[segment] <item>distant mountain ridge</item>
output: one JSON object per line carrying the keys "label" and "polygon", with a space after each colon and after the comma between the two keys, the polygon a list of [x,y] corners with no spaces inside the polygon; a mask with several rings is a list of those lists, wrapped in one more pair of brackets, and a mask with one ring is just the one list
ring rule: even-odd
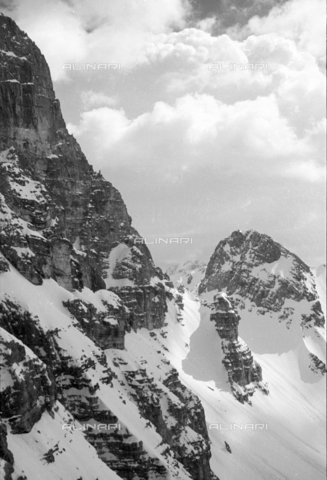
{"label": "distant mountain ridge", "polygon": [[197,260],[191,261],[186,261],[180,264],[174,265],[168,268],[166,272],[175,285],[181,285],[185,287],[191,291],[196,292],[199,285],[205,274],[207,263],[203,262]]}

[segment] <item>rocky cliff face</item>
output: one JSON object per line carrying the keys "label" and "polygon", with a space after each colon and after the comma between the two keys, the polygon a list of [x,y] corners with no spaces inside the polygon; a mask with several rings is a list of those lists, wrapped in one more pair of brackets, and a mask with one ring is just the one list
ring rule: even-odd
{"label": "rocky cliff face", "polygon": [[263,382],[261,366],[254,359],[252,353],[246,343],[240,339],[238,332],[238,324],[241,319],[233,307],[232,302],[225,293],[217,293],[214,297],[211,307],[211,311],[210,320],[215,322],[216,329],[222,341],[222,350],[224,354],[223,363],[228,373],[229,382],[234,396],[242,403],[246,402],[251,403],[249,397],[252,396],[256,388],[260,388],[264,393],[269,394],[268,386]]}
{"label": "rocky cliff face", "polygon": [[37,421],[41,418],[42,414],[45,409],[51,410],[55,402],[56,396],[56,388],[54,383],[49,375],[46,367],[40,359],[34,355],[32,351],[5,330],[1,330],[1,367],[5,368],[6,374],[2,380],[2,389],[0,393],[0,403],[3,417],[9,419],[9,424],[13,433],[21,433],[28,432]]}
{"label": "rocky cliff face", "polygon": [[[67,130],[55,95],[46,61],[36,45],[8,17],[0,16],[0,242],[1,326],[3,332],[1,366],[5,381],[1,386],[2,430],[7,436],[0,444],[0,468],[6,479],[21,478],[32,480],[37,469],[40,478],[85,478],[76,471],[94,464],[94,472],[85,477],[89,480],[167,478],[212,480],[216,478],[211,471],[209,461],[211,454],[203,410],[199,401],[180,381],[177,373],[153,345],[149,346],[155,367],[142,366],[139,349],[126,351],[126,335],[133,336],[140,328],[163,333],[168,301],[179,312],[174,300],[177,295],[167,277],[154,265],[148,248],[140,242],[119,192],[89,165],[78,144]],[[11,453],[23,443],[22,432],[35,442],[35,451],[22,457]],[[65,421],[76,426],[91,425],[80,438],[73,428],[64,431]],[[52,470],[43,470],[50,463],[56,467]],[[77,452],[82,450],[84,458],[77,459]]]}
{"label": "rocky cliff face", "polygon": [[[131,219],[119,192],[90,166],[73,136],[69,135],[62,117],[59,101],[55,97],[48,66],[39,49],[17,26],[10,18],[0,16],[0,60],[1,64],[0,85],[0,108],[1,194],[1,207],[6,213],[1,230],[3,251],[13,264],[35,284],[40,284],[43,278],[55,278],[64,288],[73,289],[86,286],[94,290],[101,288],[121,286],[123,278],[137,290],[142,289],[146,299],[151,289],[143,288],[153,280],[163,279],[162,272],[154,266],[149,250],[144,243],[133,244],[140,237],[131,225]],[[145,302],[148,310],[141,313],[146,317],[150,315],[153,302]],[[115,248],[119,253],[119,258],[110,254]],[[165,298],[161,310],[165,311]],[[136,306],[143,307],[138,301]]]}

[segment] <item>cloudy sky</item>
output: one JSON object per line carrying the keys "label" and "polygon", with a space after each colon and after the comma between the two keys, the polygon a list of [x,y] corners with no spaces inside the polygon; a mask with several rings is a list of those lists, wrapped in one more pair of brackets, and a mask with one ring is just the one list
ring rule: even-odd
{"label": "cloudy sky", "polygon": [[[157,238],[188,237],[193,241],[188,245],[159,245],[151,248],[155,261],[162,266],[192,258],[208,260],[218,242],[235,230],[255,229],[269,235],[297,254],[311,266],[324,262],[325,244],[325,167],[324,163],[325,135],[325,0],[10,0],[0,1],[1,10],[13,17],[43,51],[50,66],[56,91],[69,129],[77,138],[90,162],[120,190],[138,231],[151,243]],[[97,64],[119,63],[120,69],[70,70],[62,67],[70,63],[76,69],[88,64]],[[248,64],[256,65],[255,70],[245,69]]]}

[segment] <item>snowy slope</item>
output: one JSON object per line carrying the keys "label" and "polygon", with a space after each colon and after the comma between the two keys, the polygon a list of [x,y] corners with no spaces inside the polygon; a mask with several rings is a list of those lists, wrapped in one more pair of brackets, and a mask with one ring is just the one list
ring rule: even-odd
{"label": "snowy slope", "polygon": [[[117,376],[113,389],[103,384],[97,393],[104,405],[111,410],[137,439],[142,439],[147,451],[171,469],[172,477],[180,480],[190,478],[184,469],[170,456],[164,453],[167,446],[149,422],[142,418],[135,402],[133,389],[126,373],[146,369],[146,382],[151,379],[162,388],[161,407],[168,425],[174,426],[175,420],[170,418],[168,406],[172,393],[165,388],[163,382],[171,373],[171,367],[176,368],[184,384],[199,396],[205,411],[212,452],[211,467],[221,480],[247,479],[251,480],[276,479],[320,480],[324,478],[325,426],[325,378],[308,368],[309,360],[308,351],[302,337],[299,323],[293,321],[289,329],[276,319],[265,317],[247,308],[241,311],[240,335],[247,343],[263,368],[264,379],[269,385],[269,397],[257,391],[252,400],[252,406],[238,403],[231,394],[226,371],[221,362],[223,356],[220,339],[210,318],[210,310],[202,306],[194,295],[186,291],[183,297],[184,308],[181,312],[172,300],[169,305],[165,326],[152,332],[144,328],[126,335],[126,350],[111,349],[106,351],[108,363]],[[85,479],[118,478],[101,462],[81,432],[63,432],[62,425],[70,416],[59,403],[54,419],[45,413],[29,434],[8,436],[9,445],[18,461],[15,472],[19,475],[24,471],[28,478],[76,480],[81,476]],[[114,303],[116,297],[111,292],[101,291],[94,293],[87,289],[82,292],[69,292],[60,287],[52,280],[46,280],[42,286],[33,286],[11,267],[11,271],[1,275],[1,288],[4,296],[18,299],[20,304],[39,317],[44,329],[60,328],[61,346],[77,359],[85,351],[96,359],[97,347],[76,328],[62,302],[75,296],[94,303],[100,309],[102,296]],[[60,449],[55,453],[55,464],[47,464],[42,458],[46,452],[58,444]],[[197,435],[191,427],[184,431],[186,448],[190,448],[190,440],[197,441]],[[93,382],[99,382],[102,367],[89,371]],[[87,473],[90,464],[94,465],[96,476]],[[225,449],[224,440],[231,446],[232,455]],[[30,452],[28,456],[18,455],[19,449]],[[81,462],[80,472],[75,468]]]}
{"label": "snowy slope", "polygon": [[[138,340],[133,347],[128,345],[126,351],[113,349],[107,350],[107,364],[114,375],[111,386],[102,380],[107,374],[106,368],[99,359],[103,353],[82,331],[74,318],[63,305],[63,301],[79,298],[92,303],[100,309],[103,305],[100,300],[103,299],[114,304],[118,297],[111,292],[101,290],[95,293],[86,288],[81,292],[69,292],[60,286],[53,280],[45,280],[42,285],[36,286],[27,281],[11,264],[10,271],[0,274],[0,299],[16,302],[25,310],[38,317],[41,328],[46,332],[56,330],[56,336],[61,350],[69,363],[84,366],[86,379],[93,385],[99,385],[95,395],[99,400],[101,409],[111,412],[118,420],[121,434],[129,436],[131,442],[142,442],[145,453],[156,462],[167,468],[168,475],[153,478],[188,480],[192,477],[174,457],[173,453],[157,432],[154,426],[144,418],[135,399],[135,394],[126,374],[146,367],[145,379],[150,383],[155,382],[154,391],[160,392],[161,408],[165,418],[170,418],[168,410],[172,402],[177,408],[182,408],[183,404],[163,383],[171,373],[172,368],[166,360],[166,351],[158,352],[156,341],[149,335],[149,345],[142,345]],[[59,443],[60,449],[70,451],[67,447],[67,435],[62,434],[62,426],[70,415],[65,411],[61,410],[53,419],[45,413],[29,434],[19,435],[8,435],[9,447],[13,451],[15,458],[15,473],[22,472],[29,473],[28,480],[50,479],[75,480],[76,465],[84,458],[86,462],[81,464],[80,471],[82,478],[89,480],[104,478],[119,478],[114,475],[101,476],[107,467],[98,459],[94,465],[103,464],[95,476],[82,474],[82,470],[86,471],[93,462],[94,450],[89,448],[81,435],[75,431],[77,451],[67,460],[66,454],[59,455],[49,476],[44,476],[44,467],[41,454],[45,454],[49,448]],[[201,443],[204,449],[203,440],[190,426],[182,429],[181,434],[189,454],[195,456],[198,452],[197,443]],[[71,388],[66,391],[66,396],[84,395],[84,391]],[[144,359],[139,353],[146,349],[149,356],[149,365],[144,365]],[[30,455],[18,455],[20,449]],[[90,398],[89,391],[85,388],[85,395]],[[137,339],[143,337],[135,334]],[[91,361],[93,366],[87,368]],[[149,395],[153,394],[150,387]],[[16,456],[19,460],[16,466]],[[134,338],[132,333],[129,338]],[[78,453],[80,448],[82,455]]]}
{"label": "snowy slope", "polygon": [[[188,291],[184,296],[183,322],[178,322],[175,318],[175,306],[170,304],[167,326],[164,330],[168,333],[166,340],[158,333],[154,341],[146,329],[128,334],[126,344],[128,352],[151,363],[154,354],[150,344],[155,343],[159,348],[168,347],[165,355],[178,371],[184,383],[198,395],[205,409],[213,456],[211,462],[213,470],[221,480],[243,479],[248,480],[277,479],[321,480],[325,478],[325,380],[321,375],[313,372],[307,367],[306,360],[308,353],[302,340],[299,325],[290,331],[277,322],[277,328],[273,322],[266,323],[266,345],[257,352],[255,347],[261,344],[260,333],[258,337],[254,336],[250,315],[240,323],[241,335],[253,350],[255,358],[263,368],[265,381],[269,384],[270,396],[256,393],[252,400],[253,405],[241,404],[235,400],[230,392],[226,371],[221,363],[222,356],[221,342],[209,317],[209,310],[201,306]],[[286,335],[283,351],[278,350],[275,341],[277,332],[282,336]],[[231,447],[232,454],[228,453],[224,445],[225,439]]]}
{"label": "snowy slope", "polygon": [[[100,460],[95,450],[87,441],[82,431],[63,430],[61,425],[72,421],[72,417],[58,401],[53,418],[48,412],[44,413],[40,421],[35,424],[31,432],[21,435],[8,434],[8,445],[15,458],[15,473],[14,480],[20,475],[26,475],[27,479],[40,480],[77,480],[81,478],[89,480],[117,480],[121,478]],[[54,452],[54,461],[49,463],[45,460],[45,455],[51,448]]]}

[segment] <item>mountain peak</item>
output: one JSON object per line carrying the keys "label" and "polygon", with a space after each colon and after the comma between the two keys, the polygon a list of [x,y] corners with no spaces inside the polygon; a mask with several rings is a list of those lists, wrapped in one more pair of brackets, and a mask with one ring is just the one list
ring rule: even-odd
{"label": "mountain peak", "polygon": [[[199,288],[200,292],[216,289],[222,290],[226,288],[229,294],[241,293],[245,294],[245,290],[248,289],[248,293],[259,307],[265,298],[277,283],[285,287],[286,283],[295,286],[284,291],[284,297],[290,296],[299,299],[303,297],[311,299],[311,287],[307,284],[312,275],[310,268],[297,256],[267,235],[252,230],[246,232],[236,231],[218,244],[208,264],[206,275]],[[257,290],[253,288],[253,282],[262,286]]]}
{"label": "mountain peak", "polygon": [[276,242],[268,235],[260,233],[255,230],[249,230],[243,233],[241,230],[237,230],[224,240],[220,242],[216,248],[215,253],[218,252],[223,251],[232,257],[236,257],[247,252],[250,260],[257,265],[264,262],[270,263],[278,260],[284,252],[285,255],[286,251],[280,244]]}

